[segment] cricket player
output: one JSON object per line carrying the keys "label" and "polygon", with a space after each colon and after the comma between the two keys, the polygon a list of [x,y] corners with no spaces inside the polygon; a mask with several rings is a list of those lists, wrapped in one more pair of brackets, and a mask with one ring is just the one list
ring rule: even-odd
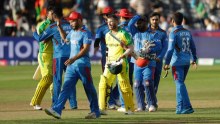
{"label": "cricket player", "polygon": [[179,12],[175,12],[172,17],[172,21],[173,27],[169,35],[169,42],[167,54],[164,67],[164,70],[168,70],[170,68],[169,65],[173,66],[172,67],[172,73],[176,86],[176,104],[177,102],[176,109],[176,114],[190,114],[194,112],[194,111],[190,102],[190,101],[186,87],[184,82],[190,66],[190,59],[192,54],[192,64],[195,69],[197,67],[196,60],[197,62],[196,49],[191,33],[181,25],[182,23],[183,18],[183,14]]}
{"label": "cricket player", "polygon": [[[53,87],[53,91],[52,104],[56,103],[58,99],[61,89],[62,81],[62,77],[63,71],[67,70],[66,69],[66,67],[64,64],[67,59],[68,61],[68,58],[70,54],[70,46],[69,44],[64,42],[61,37],[59,31],[58,31],[56,23],[53,23],[40,35],[37,34],[37,32],[34,32],[33,35],[36,40],[40,42],[49,38],[52,38],[53,46]],[[75,109],[77,108],[76,95],[76,90],[73,86],[73,92],[69,100],[71,109]],[[62,9],[59,7],[55,7],[53,11],[53,18],[56,20],[62,18]],[[70,32],[71,28],[70,23],[63,19],[62,22],[62,26],[64,30],[68,33]]]}
{"label": "cricket player", "polygon": [[[153,83],[154,78],[154,74],[156,65],[156,61],[154,60],[150,60],[150,63],[144,67],[140,67],[135,64],[134,65],[134,88],[136,96],[137,103],[138,107],[136,111],[141,111],[145,110],[146,103],[144,102],[145,96],[144,91],[143,93],[144,89],[147,97],[146,101],[148,102],[149,106],[148,110],[150,111],[148,112],[152,112],[156,111],[157,107],[156,102],[156,98],[154,90],[154,81]],[[154,39],[153,38],[154,35],[150,33],[147,29],[147,18],[144,16],[135,15],[129,22],[128,26],[129,26],[131,34],[133,35],[134,43],[134,48],[135,52],[137,52],[141,50],[147,42],[148,43],[156,45],[153,47],[151,47],[145,51],[148,54],[154,54],[160,50],[161,48],[161,42],[158,41]],[[132,58],[131,62],[135,63],[136,59]],[[137,28],[135,25],[137,22]]]}
{"label": "cricket player", "polygon": [[[159,26],[160,14],[156,12],[152,12],[154,13],[151,13],[149,17],[150,21],[150,26],[149,24],[148,30],[153,36],[153,40],[157,40],[155,41],[161,42],[162,48],[162,49],[157,52],[156,53],[156,66],[154,76],[154,83],[155,95],[157,94],[159,83],[161,75],[163,63],[163,59],[166,53],[168,46],[168,40],[167,36],[166,31],[162,30]],[[157,103],[157,98],[156,101]]]}
{"label": "cricket player", "polygon": [[[128,23],[131,17],[133,17],[133,16],[129,11],[128,9],[120,9],[119,13],[116,13],[117,16],[119,16],[120,20],[119,28],[120,26],[121,28],[129,33],[130,33],[128,26]],[[134,64],[129,60],[131,60],[131,56],[128,56],[127,59],[129,63],[129,79],[131,87],[133,87],[133,74]],[[123,98],[122,93],[120,90],[120,88],[118,85],[119,95],[120,93],[119,98],[121,105],[121,107],[116,110],[120,112],[124,112],[126,111],[125,108],[124,102]]]}
{"label": "cricket player", "polygon": [[[105,36],[108,31],[109,33],[109,29],[106,20],[107,22],[107,17],[110,15],[115,13],[114,9],[111,7],[105,7],[102,12],[102,14],[101,14],[104,20],[103,19],[103,24],[99,27],[98,28],[96,31],[94,46],[94,55],[96,54],[99,49],[99,43],[101,48],[101,53],[102,57],[101,59],[102,71],[104,72],[105,67],[104,67],[106,63],[106,45]],[[119,94],[117,85],[111,89],[112,91],[110,95],[109,102],[108,100],[109,106],[109,108],[112,109],[116,109],[116,106],[118,106],[118,100]]]}
{"label": "cricket player", "polygon": [[[118,26],[118,22],[119,24],[117,17],[114,15],[108,16],[107,23],[110,30],[107,34],[106,33],[105,39],[108,52],[106,65],[103,73],[100,78],[99,89],[99,105],[101,114],[105,115],[106,114],[106,109],[107,105],[106,103],[110,93],[110,89],[117,76],[118,82],[119,86],[120,84],[120,89],[123,95],[123,100],[124,98],[126,113],[124,114],[133,114],[134,110],[134,106],[132,92],[131,86],[129,82],[128,73],[129,65],[126,57],[133,51],[133,44],[131,36],[125,31],[119,27]],[[122,71],[118,74],[116,75],[112,74],[107,66],[109,64],[110,64],[115,61],[123,59],[122,67]],[[116,38],[121,40],[121,41],[120,44]],[[124,48],[124,47],[126,46],[126,52]],[[125,46],[121,45],[124,44]]]}
{"label": "cricket player", "polygon": [[[40,105],[43,98],[47,90],[52,83],[53,81],[52,67],[53,57],[53,43],[51,42],[51,38],[39,43],[39,47],[38,62],[39,64],[42,77],[37,87],[33,97],[31,101],[30,105],[34,107],[35,110],[42,110],[42,108]],[[53,23],[53,15],[52,17],[53,11],[53,7],[49,5],[47,8],[47,18],[45,21],[41,22],[37,28],[38,30],[38,34],[42,34],[42,33],[49,25]]]}
{"label": "cricket player", "polygon": [[97,94],[95,89],[91,75],[91,67],[89,53],[89,49],[92,42],[92,36],[90,32],[82,29],[83,24],[82,23],[82,18],[81,14],[76,12],[72,12],[67,19],[70,23],[72,27],[72,29],[68,35],[65,32],[62,27],[61,22],[58,21],[57,24],[58,28],[63,40],[66,42],[70,42],[71,46],[71,51],[69,59],[65,61],[65,65],[67,65],[67,70],[65,74],[64,85],[58,100],[52,107],[53,108],[45,109],[45,111],[47,114],[59,119],[61,118],[62,111],[66,101],[69,96],[70,96],[72,89],[79,79],[82,81],[87,97],[90,103],[90,108],[91,112],[84,118],[89,119],[95,119],[100,117],[100,113],[99,111]]}

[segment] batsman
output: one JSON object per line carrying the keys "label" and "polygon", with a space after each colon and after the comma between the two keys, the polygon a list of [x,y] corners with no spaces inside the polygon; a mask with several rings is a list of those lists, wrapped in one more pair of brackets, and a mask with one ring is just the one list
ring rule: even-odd
{"label": "batsman", "polygon": [[[108,98],[110,93],[111,87],[117,76],[118,82],[120,86],[120,90],[122,91],[123,99],[124,97],[125,107],[126,111],[125,114],[133,114],[134,110],[134,106],[132,92],[131,86],[129,80],[128,73],[129,67],[128,62],[126,58],[133,50],[133,43],[130,35],[124,30],[119,27],[118,26],[118,21],[117,16],[113,15],[112,15],[108,17],[107,22],[108,26],[110,30],[105,36],[107,48],[106,59],[106,63],[104,71],[100,78],[99,89],[99,102],[100,112],[102,115],[106,115],[107,102],[107,98]],[[117,39],[118,39],[122,40],[121,41],[120,43]],[[116,62],[120,64],[117,66]]]}
{"label": "batsman", "polygon": [[[42,110],[42,108],[40,105],[44,95],[51,84],[52,84],[53,80],[52,68],[53,52],[53,45],[51,41],[51,38],[48,39],[43,41],[39,43],[39,49],[38,60],[40,68],[40,70],[42,77],[37,87],[33,97],[31,101],[30,105],[34,107],[35,110]],[[53,13],[53,8],[52,6],[48,6],[47,11],[47,19],[39,24],[37,28],[38,34],[42,34],[43,31],[52,23],[53,23],[52,15]],[[35,30],[34,28],[33,31]]]}

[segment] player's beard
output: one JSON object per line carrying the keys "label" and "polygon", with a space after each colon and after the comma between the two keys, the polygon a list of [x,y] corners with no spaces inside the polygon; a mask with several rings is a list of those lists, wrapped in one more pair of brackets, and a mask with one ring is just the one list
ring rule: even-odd
{"label": "player's beard", "polygon": [[78,30],[79,29],[79,25],[75,25],[77,26],[72,26],[73,30]]}
{"label": "player's beard", "polygon": [[159,25],[160,24],[155,24],[157,23],[153,24],[152,22],[151,26],[152,24],[152,28],[157,29]]}
{"label": "player's beard", "polygon": [[109,25],[109,29],[112,30],[117,29],[117,25]]}

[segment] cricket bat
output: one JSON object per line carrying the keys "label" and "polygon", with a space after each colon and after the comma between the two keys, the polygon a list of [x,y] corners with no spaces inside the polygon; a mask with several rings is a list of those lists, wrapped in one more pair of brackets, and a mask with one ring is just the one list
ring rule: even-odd
{"label": "cricket bat", "polygon": [[38,67],[37,67],[33,76],[33,79],[36,80],[40,80],[41,78],[41,72],[39,64]]}

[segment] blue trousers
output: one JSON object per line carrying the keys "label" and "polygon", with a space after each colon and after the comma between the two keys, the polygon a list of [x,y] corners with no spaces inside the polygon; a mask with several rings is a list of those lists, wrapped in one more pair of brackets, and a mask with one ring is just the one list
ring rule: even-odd
{"label": "blue trousers", "polygon": [[191,105],[187,90],[184,82],[189,69],[189,65],[183,65],[181,66],[172,66],[172,72],[173,78],[175,82],[176,86],[176,100],[177,104],[176,109],[177,111],[181,111],[185,109],[192,108],[192,105]]}
{"label": "blue trousers", "polygon": [[[66,65],[65,67],[64,62],[69,58],[67,57],[63,57],[59,58],[54,58],[53,61],[53,88],[52,105],[54,105],[58,100],[58,98],[60,94],[62,83],[62,76],[64,71],[66,71]],[[69,98],[70,108],[78,107],[77,106],[76,93],[76,89],[75,85],[72,89],[72,90],[71,94]]]}
{"label": "blue trousers", "polygon": [[[157,62],[156,65],[154,76],[154,84],[155,96],[157,93],[158,89],[161,75],[162,70],[163,62]],[[156,104],[157,102],[157,96],[156,98]]]}
{"label": "blue trousers", "polygon": [[90,67],[86,67],[86,65],[78,66],[71,65],[67,67],[67,70],[65,75],[63,88],[61,92],[58,100],[52,108],[52,109],[56,111],[57,113],[62,114],[62,111],[65,104],[67,100],[68,97],[69,99],[71,92],[72,94],[73,86],[74,88],[76,84],[79,79],[82,81],[84,88],[85,91],[88,99],[90,103],[90,108],[91,112],[97,113],[96,114],[96,116],[99,117],[100,115],[98,104],[98,100],[97,95],[95,88],[93,84],[93,82],[91,74],[91,69]]}
{"label": "blue trousers", "polygon": [[[146,98],[146,102],[147,100],[149,106],[152,105],[156,106],[156,98],[154,88],[154,77],[155,67],[148,66],[141,68],[136,65],[134,65],[134,81],[135,79],[134,86],[134,90],[136,95],[136,99],[138,108],[140,108],[144,110],[145,108],[146,103],[145,102],[145,95],[147,96]],[[144,92],[145,90],[145,94]]]}

